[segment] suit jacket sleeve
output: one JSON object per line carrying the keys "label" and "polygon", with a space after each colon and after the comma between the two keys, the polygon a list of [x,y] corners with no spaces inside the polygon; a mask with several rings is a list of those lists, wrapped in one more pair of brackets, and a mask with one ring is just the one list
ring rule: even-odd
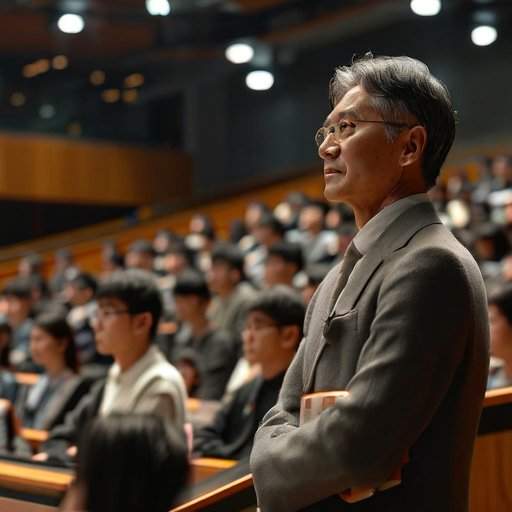
{"label": "suit jacket sleeve", "polygon": [[314,420],[299,428],[297,420],[302,382],[301,350],[286,376],[278,405],[269,412],[256,435],[251,464],[261,512],[294,511],[350,488],[363,485],[376,486],[385,481],[399,464],[402,457],[428,425],[449,387],[455,372],[463,357],[475,306],[468,276],[459,259],[446,250],[437,248],[412,251],[395,259],[382,281],[369,335],[360,354],[357,370],[347,386],[350,396],[337,402]]}

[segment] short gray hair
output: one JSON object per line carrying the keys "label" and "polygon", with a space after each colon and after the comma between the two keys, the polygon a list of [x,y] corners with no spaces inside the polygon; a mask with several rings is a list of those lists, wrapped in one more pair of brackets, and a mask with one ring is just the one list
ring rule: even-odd
{"label": "short gray hair", "polygon": [[[405,56],[395,57],[383,56],[375,57],[370,52],[359,58],[354,58],[351,66],[338,67],[330,83],[330,98],[333,108],[351,88],[360,85],[372,98],[373,106],[383,119],[396,122],[406,122],[412,115],[418,123],[425,127],[427,134],[427,144],[423,155],[422,170],[425,183],[429,188],[434,186],[443,164],[454,140],[456,120],[449,91],[443,83],[432,75],[426,65],[421,61]],[[392,139],[397,136],[399,129],[386,125],[388,138]]]}

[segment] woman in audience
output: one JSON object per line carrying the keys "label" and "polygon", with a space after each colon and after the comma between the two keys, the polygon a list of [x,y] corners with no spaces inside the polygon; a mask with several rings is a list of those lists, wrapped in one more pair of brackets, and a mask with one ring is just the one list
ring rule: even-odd
{"label": "woman in audience", "polygon": [[87,390],[87,386],[78,375],[78,365],[76,351],[72,331],[64,317],[54,313],[50,312],[38,316],[34,322],[30,338],[30,350],[33,361],[42,367],[44,371],[33,387],[21,389],[17,401],[18,413],[25,427],[39,429],[48,430],[61,423],[68,412],[73,409]]}
{"label": "woman in audience", "polygon": [[9,324],[4,320],[0,320],[0,399],[6,399],[13,403],[15,399],[17,387],[14,375],[9,370],[9,347],[12,330]]}
{"label": "woman in audience", "polygon": [[97,417],[86,432],[80,444],[77,477],[61,507],[61,511],[68,512],[82,510],[89,512],[168,512],[188,479],[189,467],[185,437],[160,417],[155,415],[113,414],[106,417]]}
{"label": "woman in audience", "polygon": [[488,380],[488,388],[492,388],[503,387],[512,385],[512,284],[509,283],[494,292],[489,298],[489,314],[491,341],[491,354],[501,362],[501,364],[492,364]]}

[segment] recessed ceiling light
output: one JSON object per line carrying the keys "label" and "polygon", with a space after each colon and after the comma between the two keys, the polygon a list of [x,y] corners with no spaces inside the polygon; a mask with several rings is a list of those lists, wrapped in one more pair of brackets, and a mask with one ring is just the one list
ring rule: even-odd
{"label": "recessed ceiling light", "polygon": [[105,72],[101,70],[96,70],[92,71],[89,77],[90,83],[96,86],[102,85],[105,81],[106,77]]}
{"label": "recessed ceiling light", "polygon": [[158,15],[162,16],[166,16],[170,13],[171,7],[170,9],[170,4],[168,0],[146,0],[146,8],[149,14],[156,16]]}
{"label": "recessed ceiling light", "polygon": [[225,54],[226,58],[231,62],[237,64],[246,63],[252,60],[254,53],[254,49],[249,44],[243,43],[236,43],[231,45],[226,49]]}
{"label": "recessed ceiling light", "polygon": [[250,89],[258,91],[262,91],[270,89],[274,83],[274,78],[273,74],[268,71],[262,70],[257,70],[249,73],[246,77],[246,84]]}
{"label": "recessed ceiling light", "polygon": [[58,27],[62,32],[70,34],[76,34],[81,32],[84,28],[85,24],[82,16],[75,14],[68,14],[61,15],[57,23]]}
{"label": "recessed ceiling light", "polygon": [[440,12],[441,8],[441,0],[411,0],[410,5],[411,10],[416,14],[422,16],[432,16],[436,15]]}
{"label": "recessed ceiling light", "polygon": [[66,56],[62,55],[56,55],[52,60],[52,65],[55,70],[63,70],[67,68],[68,64],[68,60]]}
{"label": "recessed ceiling light", "polygon": [[498,33],[495,27],[487,25],[480,25],[472,30],[471,34],[471,38],[473,43],[478,46],[487,46],[493,43],[497,38]]}

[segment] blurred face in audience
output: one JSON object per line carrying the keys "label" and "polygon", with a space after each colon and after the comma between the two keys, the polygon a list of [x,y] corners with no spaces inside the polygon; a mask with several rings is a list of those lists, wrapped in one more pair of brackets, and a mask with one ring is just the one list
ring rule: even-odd
{"label": "blurred face in audience", "polygon": [[178,253],[167,253],[163,258],[162,262],[162,266],[164,270],[167,274],[173,275],[177,275],[184,271],[188,266],[188,261],[184,254]]}
{"label": "blurred face in audience", "polygon": [[151,254],[137,251],[131,251],[126,254],[125,263],[127,268],[135,268],[150,271],[150,273],[153,269],[153,257]]}
{"label": "blurred face in audience", "polygon": [[70,304],[74,306],[80,306],[88,303],[93,298],[94,292],[89,288],[81,288],[73,283],[68,283],[65,287],[63,293],[65,300]]}
{"label": "blurred face in audience", "polygon": [[290,286],[294,276],[297,271],[297,268],[295,264],[288,262],[279,256],[271,254],[268,257],[265,263],[264,274],[264,282],[267,287],[276,286],[274,285],[282,284]]}
{"label": "blurred face in audience", "polygon": [[46,369],[58,366],[65,367],[65,352],[68,341],[66,340],[56,338],[36,325],[32,329],[30,339],[30,350],[32,358],[35,363]]}
{"label": "blurred face in audience", "polygon": [[311,231],[315,233],[321,231],[323,226],[324,216],[322,211],[319,207],[315,206],[307,206],[303,208],[300,214],[299,221],[299,228],[304,231]]}
{"label": "blurred face in audience", "polygon": [[207,299],[191,294],[186,294],[182,295],[176,295],[175,300],[176,314],[179,320],[187,322],[192,322],[199,317],[204,318],[206,315],[206,310],[209,303]]}
{"label": "blurred face in audience", "polygon": [[491,352],[493,356],[510,361],[512,360],[512,326],[508,321],[506,317],[496,305],[490,304],[488,309],[489,309],[490,338],[491,346]]}
{"label": "blurred face in audience", "polygon": [[244,356],[250,364],[260,363],[263,374],[267,368],[278,366],[286,366],[289,362],[290,356],[294,351],[297,344],[299,335],[297,327],[293,326],[279,326],[271,317],[264,313],[259,311],[253,311],[248,313],[245,325],[242,333]]}
{"label": "blurred face in audience", "polygon": [[232,267],[226,261],[214,261],[211,266],[207,274],[208,285],[212,293],[222,295],[231,292],[240,280],[240,272]]}
{"label": "blurred face in audience", "polygon": [[31,306],[31,300],[27,298],[23,298],[15,296],[6,296],[6,314],[10,324],[14,327],[16,327],[20,324],[25,320],[26,320],[30,312]]}

